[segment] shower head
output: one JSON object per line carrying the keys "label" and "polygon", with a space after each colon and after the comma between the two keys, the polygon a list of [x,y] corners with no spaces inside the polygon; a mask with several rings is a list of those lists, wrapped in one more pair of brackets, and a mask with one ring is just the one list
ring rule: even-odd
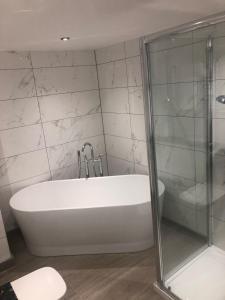
{"label": "shower head", "polygon": [[216,96],[216,101],[220,103],[225,104],[225,95],[221,95],[217,97]]}

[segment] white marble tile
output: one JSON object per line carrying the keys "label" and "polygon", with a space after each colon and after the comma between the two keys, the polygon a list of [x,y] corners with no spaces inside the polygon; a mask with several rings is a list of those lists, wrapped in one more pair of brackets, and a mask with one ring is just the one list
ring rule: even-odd
{"label": "white marble tile", "polygon": [[144,115],[130,115],[131,120],[131,124],[132,138],[134,139],[141,140],[145,141],[146,140],[145,123]]}
{"label": "white marble tile", "polygon": [[28,69],[21,69],[19,70],[0,70],[0,77],[1,87],[0,96],[0,100],[14,99],[21,98],[26,98],[30,97],[35,96],[35,91],[33,74],[32,70]]}
{"label": "white marble tile", "polygon": [[76,50],[78,51],[72,51],[72,63],[74,66],[83,65],[81,66],[86,65],[90,66],[92,65],[96,65],[95,59],[95,55],[93,50],[80,50],[82,51]]}
{"label": "white marble tile", "polygon": [[225,250],[225,238],[224,234],[225,230],[225,222],[218,220],[214,218],[213,219],[213,244],[218,247],[222,249],[223,250]]}
{"label": "white marble tile", "polygon": [[25,51],[15,52],[17,51],[1,51],[0,54],[0,69],[14,69],[27,68],[32,68],[30,56],[29,52]]}
{"label": "white marble tile", "polygon": [[193,45],[193,52],[194,70],[194,80],[197,81],[201,81],[206,80],[206,65],[207,67],[206,60],[206,41],[194,44]]}
{"label": "white marble tile", "polygon": [[194,119],[192,118],[181,117],[159,116],[160,117],[155,117],[155,134],[156,142],[162,144],[180,147],[185,147],[189,148],[194,149],[195,128],[194,124]]}
{"label": "white marble tile", "polygon": [[43,127],[39,124],[35,125],[33,125],[0,131],[0,158],[4,158],[20,154],[27,152],[43,149],[45,145],[44,144],[44,138],[42,128]]}
{"label": "white marble tile", "polygon": [[129,161],[133,161],[133,141],[130,139],[112,136],[106,135],[105,134],[107,156],[108,155],[110,155],[119,158]]}
{"label": "white marble tile", "polygon": [[207,156],[206,152],[199,151],[195,151],[195,169],[196,175],[195,173],[196,178],[196,182],[201,183],[206,183],[207,179]]}
{"label": "white marble tile", "polygon": [[143,165],[144,166],[148,166],[147,153],[147,149],[146,142],[135,140],[133,142],[134,160],[135,164]]}
{"label": "white marble tile", "polygon": [[138,86],[142,85],[142,76],[141,65],[140,56],[136,56],[138,57],[134,57],[126,59],[127,68],[128,86]]}
{"label": "white marble tile", "polygon": [[51,176],[49,171],[47,172],[42,174],[28,179],[16,182],[12,184],[10,184],[11,189],[12,193],[13,194],[14,194],[20,190],[31,185],[32,185],[43,182],[51,180]]}
{"label": "white marble tile", "polygon": [[0,159],[0,186],[2,186],[19,181],[42,174],[48,172],[48,162],[46,152],[45,150],[40,150],[32,152],[11,157],[6,159]]}
{"label": "white marble tile", "polygon": [[125,53],[127,58],[130,57],[136,56],[140,55],[140,45],[139,47],[140,42],[138,38],[136,39],[129,40],[125,42]]}
{"label": "white marble tile", "polygon": [[[79,149],[81,152],[82,145],[87,141],[91,143],[93,145],[95,157],[96,156],[105,154],[105,148],[104,139],[103,135],[102,135],[91,138],[88,138],[88,140],[82,140],[55,146],[48,148],[48,152],[49,160],[51,171],[62,168],[68,167],[72,164],[77,165],[77,159],[78,161],[77,152]],[[90,154],[90,153],[85,152],[88,156],[89,158]]]}
{"label": "white marble tile", "polygon": [[98,114],[94,114],[81,117],[74,118],[70,118],[62,120],[48,122],[43,124],[45,137],[47,147],[52,146],[76,140],[84,139],[102,134],[103,131],[101,114],[97,113]]}
{"label": "white marble tile", "polygon": [[144,114],[144,107],[143,92],[143,88],[141,87],[129,87],[128,89],[129,97],[130,113],[133,114]]}
{"label": "white marble tile", "polygon": [[214,58],[216,66],[215,65],[216,75],[216,79],[225,79],[225,37],[221,38],[219,38],[215,40],[214,45]]}
{"label": "white marble tile", "polygon": [[194,85],[194,101],[195,109],[194,107],[195,112],[194,112],[196,117],[203,117],[207,116],[208,105],[207,94],[207,86],[206,82],[195,82]]}
{"label": "white marble tile", "polygon": [[46,95],[62,93],[82,91],[96,89],[98,88],[97,76],[96,67],[94,66],[78,66],[76,67],[47,68],[34,69],[35,79],[36,81],[37,93],[39,96]]}
{"label": "white marble tile", "polygon": [[60,180],[71,179],[78,178],[78,168],[77,164],[73,164],[71,165],[63,168],[57,169],[52,171],[52,179],[55,180]]}
{"label": "white marble tile", "polygon": [[169,146],[156,144],[156,148],[157,164],[158,170],[170,173],[174,175],[183,177],[184,178],[189,179],[194,181],[195,177],[195,158],[194,151],[187,149],[177,148]]}
{"label": "white marble tile", "polygon": [[217,102],[215,98],[221,95],[225,95],[225,80],[216,80],[215,85],[215,96],[213,100],[214,107],[214,111],[213,113],[215,118],[225,118],[225,105],[221,103]]}
{"label": "white marble tile", "polygon": [[9,186],[1,187],[0,190],[0,209],[2,213],[3,220],[5,227],[6,231],[10,230],[15,228],[15,220],[13,216],[12,212],[9,205],[9,201],[12,195],[11,187],[8,185]]}
{"label": "white marble tile", "polygon": [[102,108],[102,112],[121,113],[129,113],[129,112],[128,89],[126,88],[116,88],[112,89],[104,89],[100,90],[101,104]]}
{"label": "white marble tile", "polygon": [[42,119],[43,122],[50,121],[67,118],[81,116],[95,113],[100,112],[100,105],[99,92],[95,90],[92,91],[62,94],[45,96],[39,97],[39,101]]}
{"label": "white marble tile", "polygon": [[167,75],[168,81],[169,83],[184,82],[192,82],[194,78],[193,67],[192,45],[188,46],[186,46],[175,48],[168,50],[168,62]]}
{"label": "white marble tile", "polygon": [[125,58],[125,47],[124,43],[120,43],[115,45],[99,49],[96,50],[96,59],[98,64],[109,62]]}
{"label": "white marble tile", "polygon": [[166,37],[165,37],[158,39],[151,43],[150,47],[150,51],[153,52],[174,48],[190,44],[192,44],[192,32],[188,32],[186,33],[172,34]]}
{"label": "white marble tile", "polygon": [[131,138],[131,132],[130,119],[130,115],[128,114],[118,114],[108,113],[104,113],[103,116],[104,132],[109,135],[113,135],[122,137]]}
{"label": "white marble tile", "polygon": [[99,82],[100,88],[109,88],[122,87],[126,87],[127,85],[126,65],[124,60],[122,61],[117,61],[100,65],[98,65],[98,70]]}
{"label": "white marble tile", "polygon": [[195,149],[206,152],[207,150],[207,118],[195,118],[194,123],[195,121]]}
{"label": "white marble tile", "polygon": [[225,119],[213,119],[213,148],[214,154],[216,154],[225,155]]}
{"label": "white marble tile", "polygon": [[137,174],[148,175],[149,173],[148,166],[138,165],[140,164],[135,163],[135,174]]}
{"label": "white marble tile", "polygon": [[151,76],[152,84],[165,84],[168,82],[167,75],[167,58],[168,54],[167,51],[160,51],[162,52],[158,52],[152,53],[150,54],[151,70]]}
{"label": "white marble tile", "polygon": [[109,176],[120,175],[134,174],[134,163],[125,160],[110,156],[108,156],[108,162]]}
{"label": "white marble tile", "polygon": [[40,121],[40,116],[37,99],[35,98],[29,98],[25,99],[20,99],[14,100],[0,101],[0,130],[16,127],[22,126],[39,123]]}
{"label": "white marble tile", "polygon": [[45,67],[51,67],[68,66],[72,66],[72,52],[68,51],[31,51],[31,54],[32,64],[34,68]]}
{"label": "white marble tile", "polygon": [[193,83],[177,83],[175,84],[161,85],[157,85],[153,86],[152,91],[153,101],[154,115],[180,116],[194,116],[194,100]]}

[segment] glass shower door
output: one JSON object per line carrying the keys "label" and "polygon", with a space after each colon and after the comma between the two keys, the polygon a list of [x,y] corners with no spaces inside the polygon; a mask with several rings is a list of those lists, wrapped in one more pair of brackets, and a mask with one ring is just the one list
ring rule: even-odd
{"label": "glass shower door", "polygon": [[207,76],[208,64],[208,39],[202,38],[198,31],[194,31],[171,36],[157,40],[148,44],[148,54],[151,86],[152,118],[154,125],[154,141],[157,166],[157,177],[165,186],[164,197],[158,198],[158,212],[159,226],[162,275],[164,281],[196,255],[209,246],[209,234],[208,175],[208,139],[209,135],[208,128],[209,109]]}

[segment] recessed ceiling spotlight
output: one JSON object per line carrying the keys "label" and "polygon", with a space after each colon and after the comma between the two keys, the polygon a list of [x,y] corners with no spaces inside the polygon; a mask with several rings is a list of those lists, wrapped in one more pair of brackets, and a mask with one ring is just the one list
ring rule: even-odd
{"label": "recessed ceiling spotlight", "polygon": [[70,40],[70,37],[61,37],[60,39],[63,41],[67,41]]}

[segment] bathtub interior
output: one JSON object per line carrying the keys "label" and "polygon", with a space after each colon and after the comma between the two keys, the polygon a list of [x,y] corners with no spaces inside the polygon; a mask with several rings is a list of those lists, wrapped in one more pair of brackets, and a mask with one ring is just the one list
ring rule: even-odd
{"label": "bathtub interior", "polygon": [[[20,191],[13,196],[10,201],[10,206],[14,209],[20,211],[43,211],[56,210],[77,209],[120,206],[138,205],[150,201],[149,177],[145,175],[123,175],[119,176],[112,176],[83,179],[66,180],[45,182],[30,186]],[[163,183],[159,181],[159,193],[161,196],[164,192],[164,187]]]}

